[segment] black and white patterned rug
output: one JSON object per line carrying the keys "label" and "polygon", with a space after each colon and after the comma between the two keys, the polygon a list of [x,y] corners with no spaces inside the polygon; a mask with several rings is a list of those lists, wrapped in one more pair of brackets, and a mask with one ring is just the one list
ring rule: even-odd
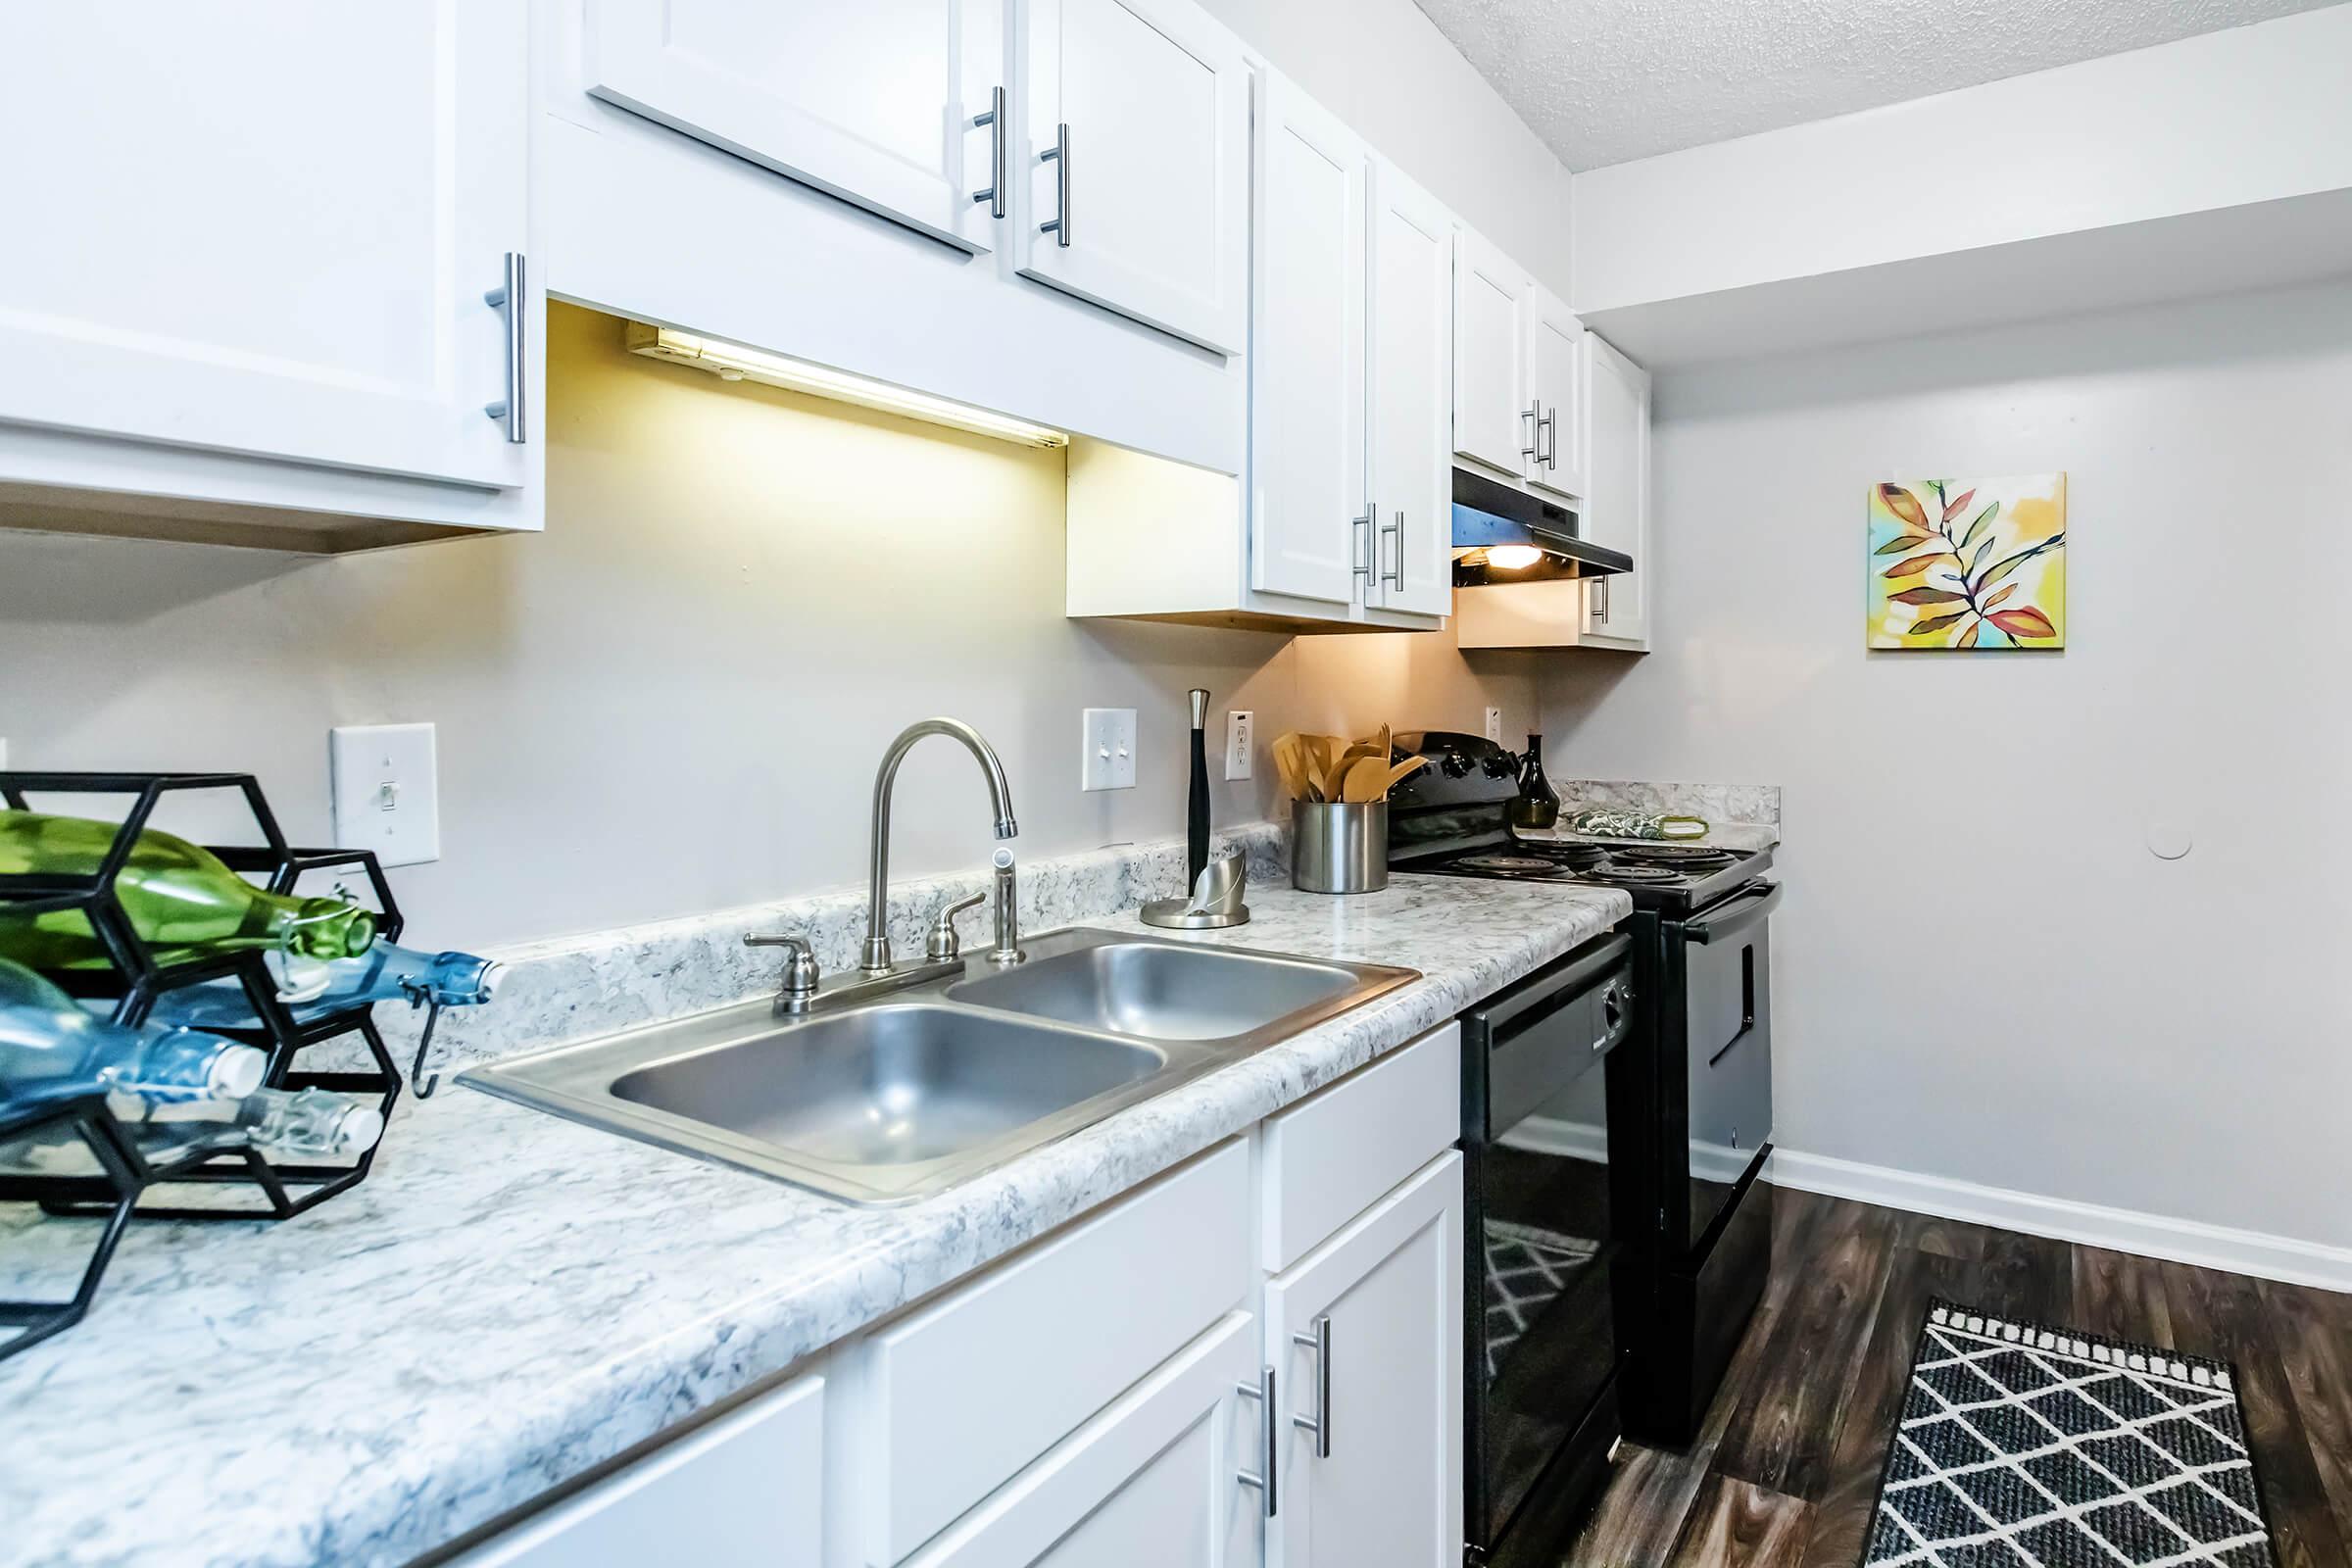
{"label": "black and white patterned rug", "polygon": [[2246,1424],[2230,1365],[2042,1325],[1996,1318],[1936,1301],[1923,1323],[1905,1400],[1892,1441],[1863,1568],[2276,1568],[2249,1450]]}

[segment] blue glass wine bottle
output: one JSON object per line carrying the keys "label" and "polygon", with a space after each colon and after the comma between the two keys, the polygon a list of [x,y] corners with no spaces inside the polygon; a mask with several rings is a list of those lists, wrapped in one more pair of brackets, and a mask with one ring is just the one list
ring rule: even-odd
{"label": "blue glass wine bottle", "polygon": [[19,965],[0,959],[0,1110],[104,1091],[151,1103],[242,1099],[258,1091],[268,1060],[260,1050],[181,1027],[149,1023],[136,1026],[116,1025],[92,1015],[51,983]]}

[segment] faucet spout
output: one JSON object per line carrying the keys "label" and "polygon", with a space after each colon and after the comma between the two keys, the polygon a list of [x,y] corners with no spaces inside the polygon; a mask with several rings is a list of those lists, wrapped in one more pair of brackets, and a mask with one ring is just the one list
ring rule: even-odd
{"label": "faucet spout", "polygon": [[897,737],[885,753],[876,778],[870,827],[870,870],[868,919],[861,956],[861,970],[868,975],[886,974],[893,966],[887,928],[888,868],[892,793],[900,763],[915,743],[928,736],[939,735],[958,741],[980,764],[989,793],[996,839],[1008,840],[1018,835],[1008,784],[999,756],[973,726],[952,718],[934,717],[911,724]]}

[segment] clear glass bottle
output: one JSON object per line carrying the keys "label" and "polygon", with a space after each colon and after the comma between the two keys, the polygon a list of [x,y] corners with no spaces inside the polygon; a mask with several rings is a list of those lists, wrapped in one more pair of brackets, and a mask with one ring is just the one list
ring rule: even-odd
{"label": "clear glass bottle", "polygon": [[[300,898],[270,893],[239,876],[209,852],[174,835],[152,829],[141,833],[114,888],[130,924],[162,963],[172,964],[235,949],[282,950],[304,957],[324,960],[365,955],[376,936],[373,914],[340,898]],[[97,873],[119,830],[117,825],[88,819],[14,810],[0,812],[0,873],[86,878]],[[0,904],[0,956],[47,972],[111,968],[113,959],[83,914],[69,910],[25,916]]]}
{"label": "clear glass bottle", "polygon": [[151,1103],[240,1099],[258,1091],[268,1060],[260,1050],[176,1026],[114,1024],[94,1016],[51,983],[17,964],[0,959],[0,1108],[49,1102],[100,1090]]}
{"label": "clear glass bottle", "polygon": [[[294,1019],[304,1023],[379,1001],[434,1002],[443,1006],[473,1006],[489,1001],[496,988],[502,965],[464,952],[425,953],[379,940],[362,956],[335,959],[324,965],[323,988],[288,1004]],[[248,1029],[261,1027],[242,986],[234,980],[220,980],[169,992],[157,1000],[153,1015],[178,1024],[207,1029]]]}
{"label": "clear glass bottle", "polygon": [[[315,1088],[294,1092],[261,1089],[237,1099],[159,1104],[127,1095],[110,1096],[109,1105],[151,1165],[165,1165],[197,1153],[250,1147],[274,1160],[350,1159],[373,1147],[383,1131],[383,1115],[371,1104]],[[94,1174],[99,1167],[78,1137],[68,1131],[55,1130],[0,1144],[0,1172],[68,1176]]]}

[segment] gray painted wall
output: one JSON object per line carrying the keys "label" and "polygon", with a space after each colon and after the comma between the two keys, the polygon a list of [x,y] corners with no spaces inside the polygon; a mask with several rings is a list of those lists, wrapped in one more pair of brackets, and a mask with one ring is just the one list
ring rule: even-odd
{"label": "gray painted wall", "polygon": [[[1543,699],[1563,776],[1758,780],[1784,785],[1786,912],[1774,926],[1780,1135],[1791,1149],[2073,1200],[2349,1245],[2342,1123],[2352,1097],[2352,1009],[2339,981],[2352,923],[2352,842],[2333,820],[2352,784],[2338,585],[2351,577],[2352,285],[2337,284],[1670,376],[1657,386],[1654,652],[1640,660],[1567,655],[1547,665]],[[1886,477],[2070,472],[2070,648],[2042,654],[1865,653],[1863,622],[1865,487]],[[2150,823],[2185,825],[2195,848],[2168,862],[2145,847]]]}

